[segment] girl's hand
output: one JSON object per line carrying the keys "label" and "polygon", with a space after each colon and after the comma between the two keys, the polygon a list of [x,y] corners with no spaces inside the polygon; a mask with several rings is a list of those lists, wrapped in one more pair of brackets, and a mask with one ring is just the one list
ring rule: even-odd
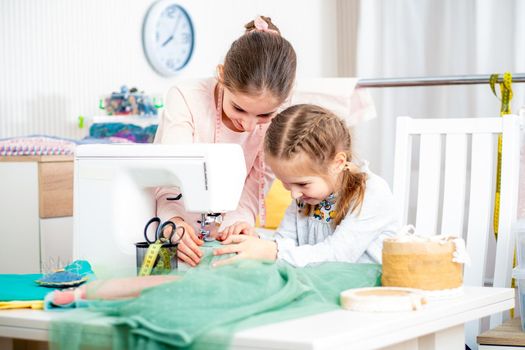
{"label": "girl's hand", "polygon": [[259,236],[255,233],[255,228],[248,223],[243,221],[239,221],[223,230],[222,232],[219,232],[217,239],[223,241],[227,240],[230,236],[242,234],[257,237]]}
{"label": "girl's hand", "polygon": [[257,237],[246,235],[232,235],[222,242],[224,246],[214,250],[213,254],[216,256],[225,254],[236,253],[236,255],[232,257],[214,262],[212,266],[216,267],[233,263],[242,259],[251,259],[258,260],[275,261],[277,258],[277,244],[273,241],[261,239]]}
{"label": "girl's hand", "polygon": [[[175,234],[172,238],[172,241],[178,241],[183,231],[182,228],[184,228],[184,234],[178,246],[178,258],[193,267],[195,267],[200,261],[203,255],[202,251],[198,248],[204,243],[201,239],[199,239],[193,227],[187,223],[180,217],[175,217],[170,219],[170,221],[174,222],[177,228]],[[169,237],[172,229],[168,225],[163,233],[165,237]]]}

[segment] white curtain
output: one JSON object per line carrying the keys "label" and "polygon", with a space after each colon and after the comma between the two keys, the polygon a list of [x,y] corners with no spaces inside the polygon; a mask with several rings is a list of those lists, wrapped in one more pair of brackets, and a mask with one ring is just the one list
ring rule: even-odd
{"label": "white curtain", "polygon": [[[462,75],[504,73],[525,73],[525,1],[512,0],[338,0],[338,21],[342,23],[346,20],[356,18],[358,23],[339,25],[340,42],[345,42],[346,46],[340,46],[339,74],[370,78]],[[361,157],[370,160],[372,169],[392,184],[394,156],[395,122],[397,116],[405,115],[426,118],[483,117],[499,116],[500,102],[492,93],[488,85],[392,88],[379,88],[370,90],[376,104],[378,118],[358,126],[355,131],[357,149]],[[513,112],[517,113],[525,103],[525,82],[514,86]],[[487,267],[494,266],[494,240],[489,243]],[[468,345],[475,350],[475,330],[469,326],[467,331]],[[525,182],[522,176],[521,198],[525,197]],[[520,215],[525,214],[525,207],[523,199],[520,208]],[[355,59],[347,59],[353,54]]]}
{"label": "white curtain", "polygon": [[[355,62],[349,61],[354,66],[340,71],[345,73],[349,71],[362,78],[462,75],[502,73],[508,71],[515,73],[525,73],[525,1],[511,0],[340,0],[339,8],[343,11],[358,11],[356,32],[340,33],[351,42],[355,41]],[[401,115],[432,118],[475,117],[499,116],[499,102],[492,94],[488,85],[482,85],[370,89],[378,111],[378,118],[360,127],[357,134],[357,143],[363,156],[371,161],[372,168],[392,183],[395,118]],[[525,84],[514,84],[513,113],[525,103]],[[338,18],[353,18],[355,14],[341,13]]]}

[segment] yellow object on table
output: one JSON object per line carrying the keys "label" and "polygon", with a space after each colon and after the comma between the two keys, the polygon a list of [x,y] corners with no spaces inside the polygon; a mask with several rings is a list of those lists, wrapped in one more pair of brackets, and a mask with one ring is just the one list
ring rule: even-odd
{"label": "yellow object on table", "polygon": [[11,309],[19,309],[28,308],[38,310],[42,310],[44,306],[44,301],[40,300],[34,300],[30,301],[18,301],[0,302],[0,310]]}
{"label": "yellow object on table", "polygon": [[276,229],[279,225],[284,215],[286,210],[290,204],[291,200],[290,192],[285,189],[281,181],[277,179],[275,179],[265,199],[266,216],[266,220],[264,228],[271,229]]}

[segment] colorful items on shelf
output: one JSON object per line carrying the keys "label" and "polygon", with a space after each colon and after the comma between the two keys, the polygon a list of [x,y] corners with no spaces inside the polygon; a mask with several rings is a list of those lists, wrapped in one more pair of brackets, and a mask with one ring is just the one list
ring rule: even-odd
{"label": "colorful items on shelf", "polygon": [[161,103],[157,103],[154,98],[145,95],[143,91],[139,92],[137,88],[134,87],[130,89],[125,85],[121,87],[120,92],[112,92],[111,95],[100,101],[99,107],[105,110],[108,115],[149,115],[153,116],[157,115],[157,108],[163,107]]}
{"label": "colorful items on shelf", "polygon": [[144,128],[136,125],[123,123],[95,123],[90,127],[89,134],[89,138],[99,139],[116,138],[125,139],[132,142],[139,143],[152,143],[158,126],[156,125],[151,125]]}

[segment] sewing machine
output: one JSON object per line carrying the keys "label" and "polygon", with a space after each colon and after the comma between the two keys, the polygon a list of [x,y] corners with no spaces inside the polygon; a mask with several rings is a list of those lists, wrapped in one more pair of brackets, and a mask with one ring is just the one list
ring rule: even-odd
{"label": "sewing machine", "polygon": [[227,144],[149,145],[124,144],[120,145],[79,145],[75,159],[73,259],[83,259],[88,260],[99,278],[136,274],[135,253],[134,242],[143,241],[143,231],[145,223],[156,214],[154,188],[178,186],[183,194],[185,208],[189,212],[202,214],[202,229],[217,220],[217,213],[224,213],[236,209],[241,195],[246,175],[246,168],[242,149],[239,145]]}

